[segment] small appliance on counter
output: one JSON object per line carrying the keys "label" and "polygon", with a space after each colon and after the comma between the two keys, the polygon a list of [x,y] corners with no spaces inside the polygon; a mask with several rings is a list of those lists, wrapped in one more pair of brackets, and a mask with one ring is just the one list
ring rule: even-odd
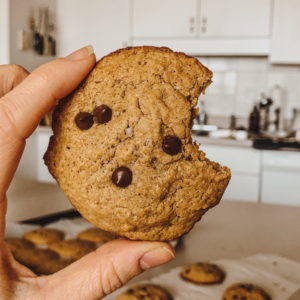
{"label": "small appliance on counter", "polygon": [[255,104],[249,116],[249,128],[248,126],[249,133],[252,137],[261,136],[270,138],[285,137],[287,136],[287,132],[285,129],[285,122],[284,118],[286,109],[286,100],[285,91],[280,85],[275,85],[270,92],[270,96],[266,96],[265,94],[261,94],[260,98]]}

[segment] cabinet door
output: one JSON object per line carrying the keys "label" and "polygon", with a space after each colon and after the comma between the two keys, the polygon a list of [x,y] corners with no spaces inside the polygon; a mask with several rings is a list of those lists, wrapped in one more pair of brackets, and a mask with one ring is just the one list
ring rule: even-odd
{"label": "cabinet door", "polygon": [[195,29],[197,6],[197,0],[133,0],[133,38],[168,38],[191,37],[196,36]]}
{"label": "cabinet door", "polygon": [[272,0],[201,0],[200,13],[200,20],[199,24],[201,36],[221,38],[225,37],[256,38],[261,38],[268,37],[270,30],[270,20]]}
{"label": "cabinet door", "polygon": [[274,10],[273,23],[271,45],[271,50],[270,59],[272,63],[300,64],[300,35],[299,31],[300,25],[300,0],[274,0]]}
{"label": "cabinet door", "polygon": [[[245,201],[259,202],[259,192],[260,184],[259,180],[260,168],[260,151],[250,148],[233,147],[218,145],[205,145],[201,144],[200,149],[204,151],[209,159],[231,168],[232,177],[222,199]],[[201,143],[201,137],[193,137],[196,141]]]}
{"label": "cabinet door", "polygon": [[58,50],[58,55],[65,55],[83,46],[89,45],[93,45],[96,53],[99,58],[108,53],[128,45],[129,37],[129,19],[130,13],[129,0],[91,0],[87,1],[77,0],[57,0],[57,20]]}
{"label": "cabinet door", "polygon": [[9,0],[0,0],[0,46],[1,44],[0,51],[0,65],[3,64],[8,64],[10,59],[9,58],[9,41],[10,43],[9,34]]}

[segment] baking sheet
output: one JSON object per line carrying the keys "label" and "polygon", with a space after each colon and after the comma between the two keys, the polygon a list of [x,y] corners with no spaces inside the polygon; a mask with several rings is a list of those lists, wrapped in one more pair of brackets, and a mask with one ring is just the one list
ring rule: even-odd
{"label": "baking sheet", "polygon": [[[267,291],[272,296],[272,300],[300,300],[300,263],[275,254],[257,254],[257,255],[236,259],[224,259],[211,261],[221,266],[226,272],[226,277],[223,284],[206,286],[196,285],[182,280],[179,275],[181,267],[174,268],[167,272],[151,279],[146,282],[157,284],[165,287],[171,292],[175,300],[217,300],[222,299],[222,296],[227,287],[234,283],[241,282],[247,282],[259,285]],[[46,227],[58,229],[64,231],[66,239],[75,238],[79,232],[92,226],[94,226],[82,218],[74,218],[70,219],[62,219],[49,224]],[[6,227],[6,236],[15,237],[21,237],[24,233],[39,227],[38,225],[32,225],[16,223],[9,223]],[[113,300],[120,293],[128,288],[129,284],[112,294],[107,296],[105,300]],[[174,247],[177,242],[173,243]]]}
{"label": "baking sheet", "polygon": [[[190,283],[182,280],[179,275],[181,267],[175,268],[148,281],[148,282],[160,285],[166,288],[173,296],[175,300],[220,300],[226,288],[235,283],[241,282],[257,284],[267,291],[271,296],[273,300],[287,300],[300,289],[300,263],[296,262],[275,254],[258,254],[253,256],[237,259],[226,259],[213,261],[225,270],[226,274],[226,278],[222,284],[203,286]],[[105,298],[107,300],[113,300],[120,293],[128,288],[131,284],[110,295]]]}

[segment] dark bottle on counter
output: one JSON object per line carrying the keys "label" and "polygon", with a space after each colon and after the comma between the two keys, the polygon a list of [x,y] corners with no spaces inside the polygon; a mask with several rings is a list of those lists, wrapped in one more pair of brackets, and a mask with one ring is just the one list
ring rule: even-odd
{"label": "dark bottle on counter", "polygon": [[257,135],[260,133],[260,114],[259,110],[256,105],[255,105],[252,111],[249,116],[249,126],[248,130],[250,134]]}

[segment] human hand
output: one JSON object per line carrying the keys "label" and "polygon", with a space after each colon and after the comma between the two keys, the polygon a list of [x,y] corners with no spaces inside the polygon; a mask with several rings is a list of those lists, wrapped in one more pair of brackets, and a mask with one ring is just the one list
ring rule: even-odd
{"label": "human hand", "polygon": [[6,206],[7,206],[6,192],[14,174],[25,146],[25,142],[37,126],[40,120],[56,103],[59,99],[67,95],[80,83],[93,67],[95,63],[95,56],[90,46],[79,50],[64,58],[57,59],[40,67],[29,75],[27,71],[17,66],[0,66],[0,162],[1,166],[0,179],[0,299],[49,299],[53,300],[68,299],[93,300],[100,299],[118,288],[145,270],[167,262],[174,258],[174,250],[169,244],[160,242],[140,242],[124,240],[116,240],[108,243],[62,270],[52,275],[38,277],[28,269],[15,261],[5,245],[4,239]]}

